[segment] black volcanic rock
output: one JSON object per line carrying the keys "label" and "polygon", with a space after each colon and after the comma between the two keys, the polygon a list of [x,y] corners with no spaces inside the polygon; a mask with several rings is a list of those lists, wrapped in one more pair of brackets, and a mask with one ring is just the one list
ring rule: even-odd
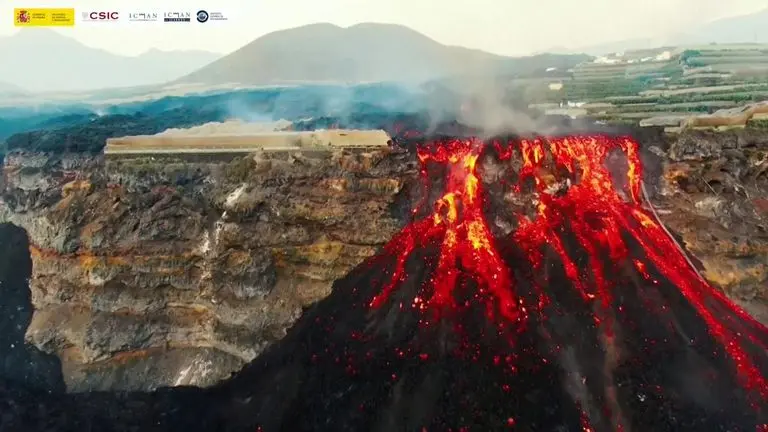
{"label": "black volcanic rock", "polygon": [[203,110],[175,109],[158,117],[142,113],[109,115],[101,117],[87,116],[75,116],[64,119],[54,119],[53,124],[59,121],[71,125],[55,128],[43,128],[15,134],[6,139],[6,146],[9,151],[17,150],[30,152],[65,153],[100,153],[106,144],[108,138],[130,135],[153,135],[172,127],[189,127],[212,121],[222,121],[226,118],[224,112]]}
{"label": "black volcanic rock", "polygon": [[44,391],[63,392],[64,386],[59,359],[54,356],[45,354],[24,341],[24,333],[31,320],[33,307],[31,302],[28,279],[31,275],[31,261],[29,257],[29,241],[23,229],[6,223],[0,225],[0,296],[1,300],[0,305],[0,378],[18,385]]}

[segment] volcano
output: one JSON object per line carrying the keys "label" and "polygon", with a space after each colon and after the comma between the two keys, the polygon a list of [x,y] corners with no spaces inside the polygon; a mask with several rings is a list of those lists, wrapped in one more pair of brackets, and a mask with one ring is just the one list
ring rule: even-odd
{"label": "volcano", "polygon": [[278,431],[322,430],[421,431],[517,430],[522,431],[754,431],[768,428],[768,330],[703,280],[685,253],[657,219],[645,197],[639,145],[629,137],[585,136],[526,140],[456,138],[423,141],[417,146],[422,181],[409,223],[376,255],[337,283],[332,295],[306,311],[289,335],[220,389],[214,390],[217,406],[211,430],[235,424],[243,430]]}
{"label": "volcano", "polygon": [[78,403],[97,407],[99,419],[78,422],[74,430],[385,431],[768,431],[768,330],[701,278],[695,263],[656,217],[643,183],[650,180],[643,150],[631,137],[584,136],[526,139],[458,137],[413,140],[420,169],[420,182],[408,192],[413,197],[407,224],[374,256],[337,281],[330,296],[308,308],[288,334],[230,380],[212,389],[174,388],[148,394],[117,396],[115,406],[142,406],[140,415],[108,416],[100,395],[85,395],[57,408],[60,412],[77,412]]}

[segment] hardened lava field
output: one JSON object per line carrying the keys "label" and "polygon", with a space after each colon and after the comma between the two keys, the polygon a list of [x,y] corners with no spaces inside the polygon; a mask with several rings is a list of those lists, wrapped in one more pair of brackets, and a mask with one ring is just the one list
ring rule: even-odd
{"label": "hardened lava field", "polygon": [[[262,430],[573,431],[664,431],[765,430],[768,419],[768,330],[702,279],[644,202],[640,147],[627,137],[586,136],[504,142],[462,138],[425,142],[418,147],[422,186],[409,223],[380,252],[337,283],[331,296],[309,309],[286,337],[241,374],[250,377],[225,389],[236,397],[247,399],[253,418],[247,425]],[[489,159],[499,172],[491,185],[482,179]],[[513,221],[506,230],[495,229],[499,219]],[[253,397],[252,388],[275,390]]]}

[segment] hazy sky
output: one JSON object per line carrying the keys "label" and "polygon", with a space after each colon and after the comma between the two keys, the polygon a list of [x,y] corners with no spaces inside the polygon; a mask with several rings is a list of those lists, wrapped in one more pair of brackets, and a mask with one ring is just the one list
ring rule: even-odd
{"label": "hazy sky", "polygon": [[204,8],[210,12],[222,11],[230,18],[227,22],[190,23],[122,23],[79,23],[76,27],[57,30],[70,35],[87,45],[133,56],[154,47],[163,50],[182,49],[199,49],[223,53],[228,53],[264,34],[277,30],[319,22],[328,22],[343,26],[364,22],[379,22],[403,24],[425,34],[442,43],[477,48],[504,55],[526,54],[554,47],[573,48],[631,38],[655,36],[683,30],[688,25],[757,11],[768,7],[768,0],[588,0],[283,0],[216,0],[209,3],[173,0],[31,0],[21,1],[13,0],[0,3],[0,37],[15,33],[12,17],[14,7],[75,7],[78,11],[87,10],[151,11],[154,5],[162,4],[165,8],[156,12]]}

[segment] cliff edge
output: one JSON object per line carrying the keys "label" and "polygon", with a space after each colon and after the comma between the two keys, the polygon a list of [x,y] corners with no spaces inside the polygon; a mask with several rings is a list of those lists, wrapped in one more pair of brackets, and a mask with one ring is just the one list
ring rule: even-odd
{"label": "cliff edge", "polygon": [[[296,153],[258,153],[241,157],[213,157],[139,156],[105,160],[103,155],[12,152],[4,161],[0,198],[0,222],[10,222],[27,231],[32,262],[30,289],[34,311],[25,339],[43,352],[59,356],[68,392],[95,390],[148,390],[168,386],[209,386],[222,381],[251,361],[272,342],[281,338],[306,307],[329,294],[333,283],[372,255],[403,226],[419,186],[416,154],[389,149],[360,152],[333,151],[311,155]],[[693,254],[702,274],[765,324],[768,317],[768,132],[745,129],[725,132],[687,131],[679,135],[639,138],[645,152],[653,156],[646,165],[646,183],[657,213],[673,234]]]}
{"label": "cliff edge", "polygon": [[60,359],[68,392],[92,390],[150,390],[158,387],[184,385],[207,386],[228,377],[259,354],[267,344],[283,336],[305,306],[329,294],[333,282],[370,255],[400,227],[395,205],[409,179],[417,175],[403,156],[386,150],[363,153],[329,152],[309,158],[296,154],[261,154],[219,161],[210,157],[200,161],[139,157],[106,161],[102,155],[14,153],[5,158],[0,219],[24,228],[29,236],[33,270],[30,283],[34,313],[25,338],[44,352],[56,354]]}

